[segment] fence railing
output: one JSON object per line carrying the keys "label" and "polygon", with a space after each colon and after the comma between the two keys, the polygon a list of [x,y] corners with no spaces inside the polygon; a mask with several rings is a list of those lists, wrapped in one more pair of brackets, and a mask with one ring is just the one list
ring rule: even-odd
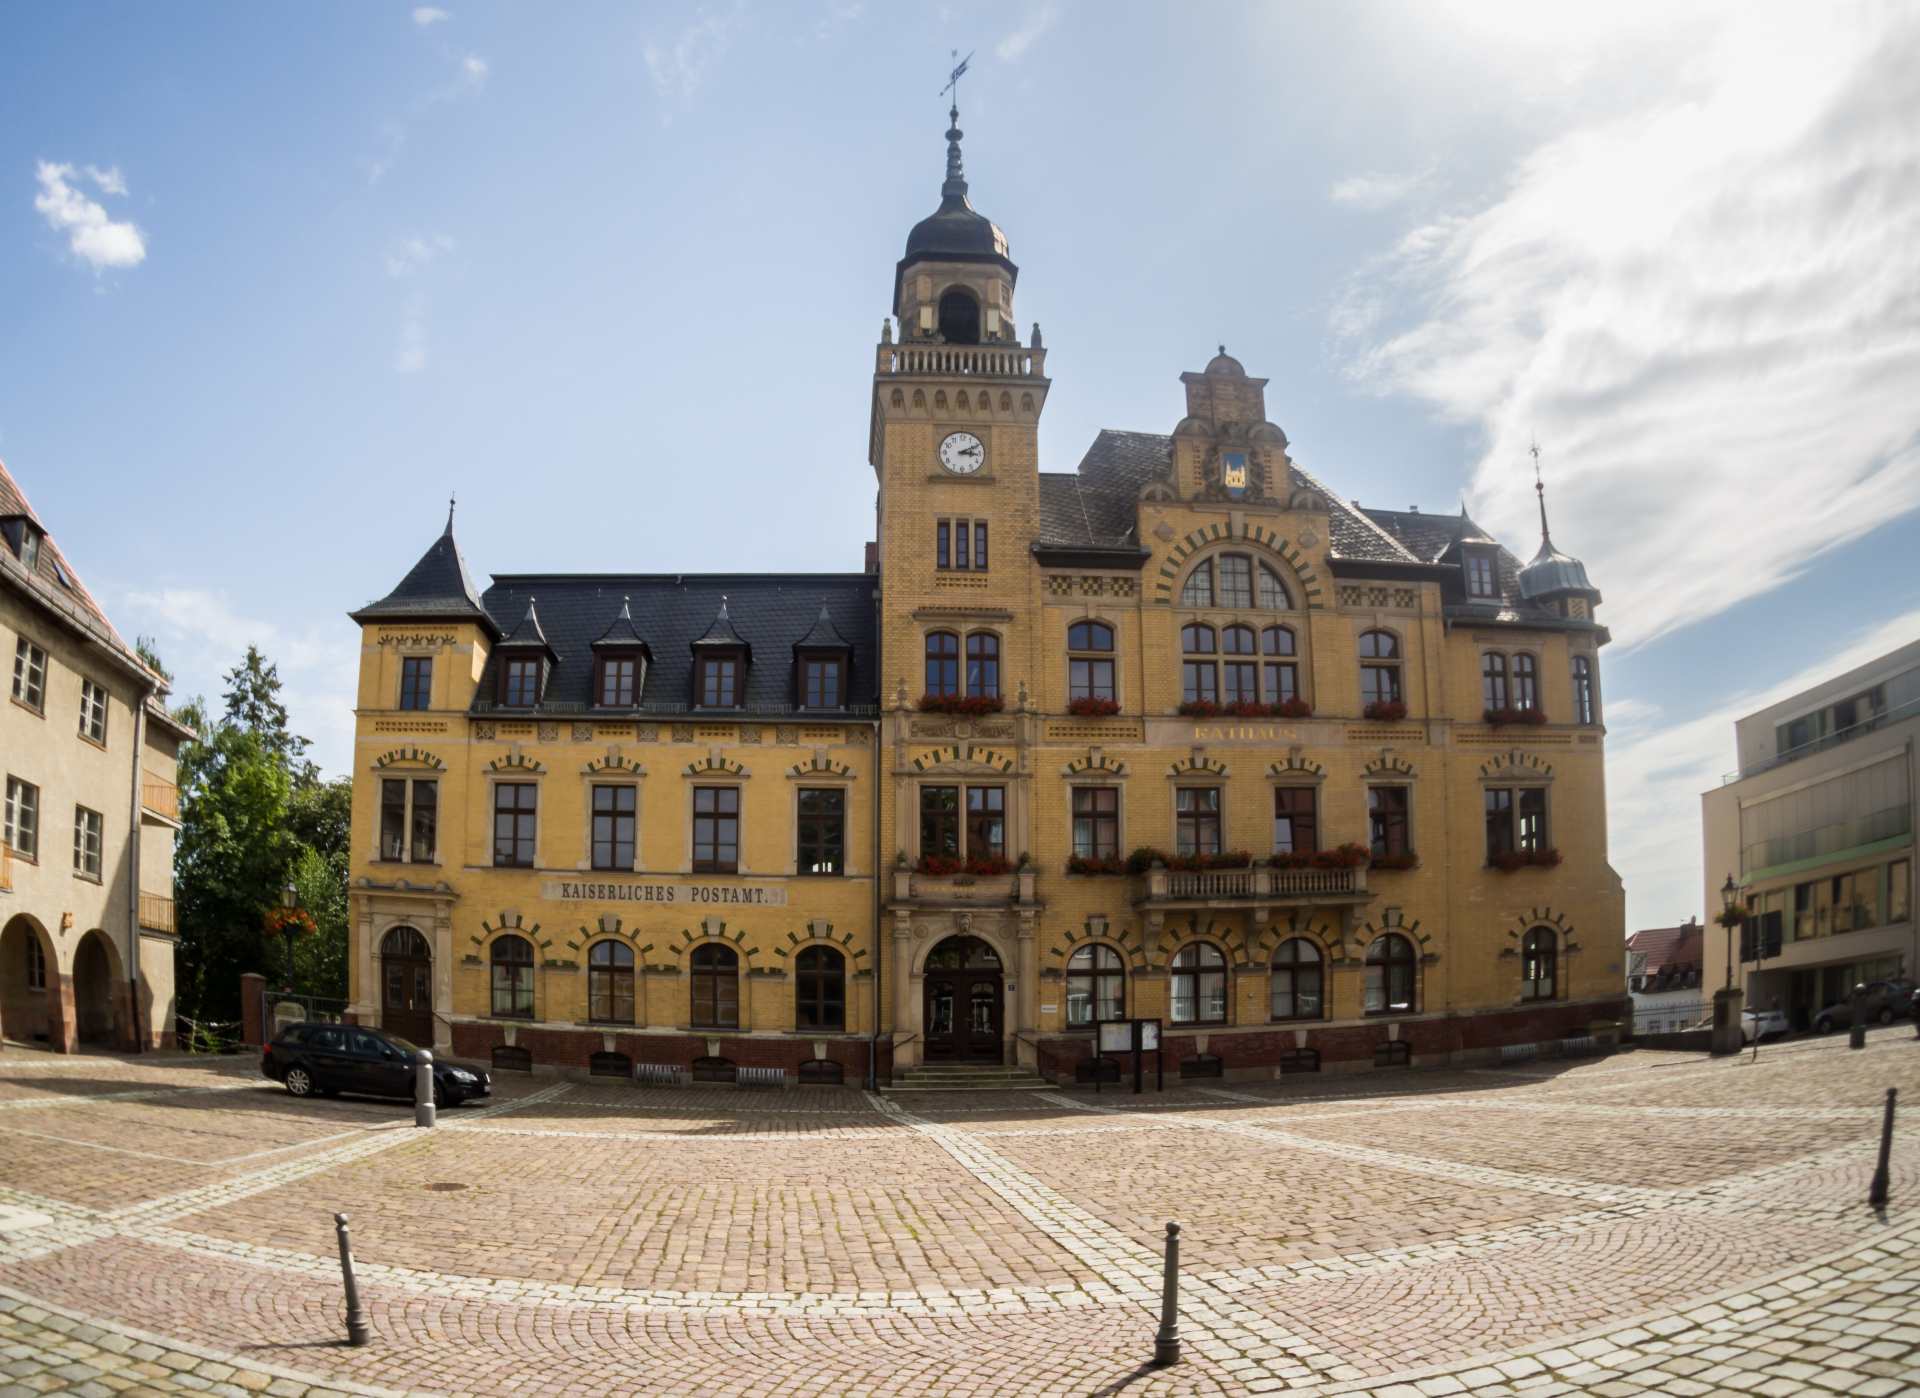
{"label": "fence railing", "polygon": [[1920,715],[1920,698],[1886,709],[1854,724],[1756,762],[1752,765],[1723,775],[1723,786],[1762,773],[1867,734],[1893,723]]}
{"label": "fence railing", "polygon": [[909,343],[879,345],[875,371],[881,375],[921,375],[930,374],[1005,377],[1043,377],[1046,350],[1012,343],[975,344]]}
{"label": "fence railing", "polygon": [[180,802],[179,789],[177,784],[147,773],[142,778],[141,799],[143,808],[171,820],[179,820]]}
{"label": "fence railing", "polygon": [[1153,869],[1139,878],[1142,896],[1149,900],[1244,900],[1301,898],[1363,894],[1366,890],[1365,868],[1281,869],[1258,866],[1240,869],[1187,871]]}
{"label": "fence railing", "polygon": [[144,928],[171,933],[176,931],[175,901],[170,897],[143,892],[138,896],[138,915],[140,926]]}

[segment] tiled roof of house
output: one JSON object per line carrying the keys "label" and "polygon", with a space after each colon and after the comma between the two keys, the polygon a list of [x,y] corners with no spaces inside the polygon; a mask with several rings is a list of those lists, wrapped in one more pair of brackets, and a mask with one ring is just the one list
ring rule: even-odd
{"label": "tiled roof of house", "polygon": [[1628,950],[1646,956],[1646,974],[1651,975],[1686,967],[1697,967],[1702,964],[1704,928],[1699,922],[1690,922],[1681,926],[1644,929],[1631,934],[1627,939]]}
{"label": "tiled roof of house", "polygon": [[15,518],[29,520],[40,536],[34,567],[30,569],[8,548],[0,545],[0,575],[37,604],[94,639],[126,667],[155,687],[147,706],[150,715],[168,725],[179,736],[191,736],[191,732],[168,715],[159,697],[167,691],[167,679],[149,668],[115,628],[36,513],[4,462],[0,462],[0,520]]}
{"label": "tiled roof of house", "polygon": [[[544,698],[547,704],[587,706],[592,700],[593,642],[605,635],[625,604],[653,659],[648,667],[640,703],[663,710],[684,710],[690,705],[694,643],[713,634],[725,598],[726,630],[750,651],[743,712],[754,714],[794,713],[793,644],[810,636],[817,643],[822,619],[850,648],[850,674],[846,691],[853,705],[875,704],[883,683],[876,671],[875,577],[862,573],[797,574],[604,574],[496,575],[480,601],[502,635],[522,623],[535,597],[542,636],[557,658]],[[495,692],[495,659],[481,679],[483,701]]]}

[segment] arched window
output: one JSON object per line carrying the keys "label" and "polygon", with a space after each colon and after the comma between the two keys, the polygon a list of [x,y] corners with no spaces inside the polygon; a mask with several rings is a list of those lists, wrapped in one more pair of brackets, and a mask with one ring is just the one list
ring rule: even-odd
{"label": "arched window", "polygon": [[1226,973],[1224,957],[1218,948],[1209,943],[1197,942],[1184,947],[1174,958],[1172,973],[1172,1019],[1178,1023],[1226,1023]]}
{"label": "arched window", "polygon": [[1513,703],[1515,708],[1524,711],[1532,711],[1539,708],[1536,662],[1533,654],[1519,653],[1513,657]]}
{"label": "arched window", "polygon": [[1258,566],[1256,579],[1258,588],[1257,605],[1261,610],[1292,610],[1292,601],[1286,586],[1275,571],[1263,563]]}
{"label": "arched window", "polygon": [[1229,625],[1222,630],[1222,651],[1229,656],[1250,657],[1246,659],[1230,660],[1223,663],[1223,700],[1228,703],[1257,703],[1259,699],[1257,688],[1257,663],[1250,658],[1256,653],[1255,634],[1252,628],[1242,625]]}
{"label": "arched window", "polygon": [[1299,698],[1295,636],[1291,628],[1277,625],[1264,628],[1261,634],[1263,700],[1268,703],[1278,704]]}
{"label": "arched window", "polygon": [[1085,1027],[1096,1023],[1124,1018],[1124,995],[1125,975],[1122,960],[1115,950],[1101,943],[1078,948],[1069,959],[1067,979],[1067,1022],[1069,1027]]}
{"label": "arched window", "polygon": [[980,305],[969,292],[956,288],[943,293],[938,304],[939,331],[949,344],[976,344],[980,342]]}
{"label": "arched window", "polygon": [[1522,943],[1523,1000],[1543,1000],[1555,998],[1557,991],[1557,936],[1553,929],[1542,926],[1527,931]]}
{"label": "arched window", "polygon": [[1415,1007],[1415,956],[1411,942],[1399,933],[1388,933],[1377,937],[1368,945],[1365,961],[1364,1009],[1367,1014],[1412,1013]]}
{"label": "arched window", "polygon": [[925,693],[937,697],[953,697],[959,695],[959,639],[952,632],[936,631],[927,634],[925,646]]}
{"label": "arched window", "polygon": [[1067,646],[1069,653],[1069,700],[1115,700],[1114,629],[1103,622],[1087,620],[1070,625],[1067,632]]}
{"label": "arched window", "polygon": [[738,1028],[739,1022],[738,958],[733,948],[709,942],[695,948],[691,956],[691,1024],[699,1028]]}
{"label": "arched window", "polygon": [[1253,605],[1252,572],[1251,560],[1247,556],[1238,554],[1224,554],[1217,559],[1218,593],[1218,605],[1225,608],[1249,608]]}
{"label": "arched window", "polygon": [[1218,684],[1217,665],[1212,658],[1216,652],[1216,636],[1212,627],[1191,622],[1182,628],[1181,636],[1183,653],[1182,692],[1184,702],[1218,702]]}
{"label": "arched window", "polygon": [[533,948],[527,940],[517,935],[507,935],[496,938],[491,949],[492,993],[492,1015],[500,1017],[532,1018],[534,1013]]}
{"label": "arched window", "polygon": [[592,1021],[631,1024],[634,1020],[634,956],[632,948],[623,942],[602,940],[591,947],[589,957],[589,1017]]}
{"label": "arched window", "polygon": [[987,632],[974,632],[967,636],[967,669],[966,694],[970,697],[998,697],[1000,693],[1000,641],[997,635]]}
{"label": "arched window", "polygon": [[796,1028],[800,1030],[823,1030],[844,1031],[846,1022],[844,959],[839,953],[827,947],[813,946],[805,949],[795,958],[796,976]]}
{"label": "arched window", "polygon": [[1200,562],[1187,577],[1181,592],[1180,605],[1184,607],[1210,607],[1214,606],[1213,566],[1210,560]]}
{"label": "arched window", "polygon": [[1576,723],[1590,725],[1597,721],[1597,709],[1591,660],[1585,656],[1575,656],[1572,661],[1572,674]]}
{"label": "arched window", "polygon": [[1385,631],[1371,630],[1360,634],[1359,651],[1361,662],[1361,695],[1363,704],[1402,702],[1401,653],[1397,637]]}
{"label": "arched window", "polygon": [[1488,652],[1483,657],[1482,675],[1483,681],[1483,707],[1491,712],[1508,708],[1507,671],[1506,656],[1497,652]]}
{"label": "arched window", "polygon": [[1317,1019],[1324,1015],[1324,972],[1322,955],[1316,943],[1296,936],[1282,941],[1273,958],[1271,984],[1271,1015],[1274,1020]]}

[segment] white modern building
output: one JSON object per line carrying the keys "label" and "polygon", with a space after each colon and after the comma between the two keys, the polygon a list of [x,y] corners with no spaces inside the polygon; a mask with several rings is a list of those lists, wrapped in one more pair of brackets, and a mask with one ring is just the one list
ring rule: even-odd
{"label": "white modern building", "polygon": [[[1706,907],[1718,911],[1724,881],[1731,876],[1751,914],[1747,946],[1733,946],[1734,982],[1746,986],[1748,1007],[1782,1007],[1798,1027],[1806,1027],[1823,1006],[1840,1002],[1855,982],[1915,974],[1920,962],[1915,920],[1916,739],[1920,739],[1920,640],[1740,720],[1735,724],[1739,770],[1703,796]],[[1728,936],[1710,927],[1705,938],[1705,988],[1709,992],[1728,983]]]}

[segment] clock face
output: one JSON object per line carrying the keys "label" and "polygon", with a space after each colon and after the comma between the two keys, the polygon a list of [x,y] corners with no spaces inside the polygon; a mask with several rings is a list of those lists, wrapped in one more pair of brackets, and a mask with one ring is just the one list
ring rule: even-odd
{"label": "clock face", "polygon": [[984,445],[978,437],[969,432],[961,431],[949,434],[940,444],[938,454],[941,464],[949,471],[958,474],[970,474],[980,470],[984,463]]}

